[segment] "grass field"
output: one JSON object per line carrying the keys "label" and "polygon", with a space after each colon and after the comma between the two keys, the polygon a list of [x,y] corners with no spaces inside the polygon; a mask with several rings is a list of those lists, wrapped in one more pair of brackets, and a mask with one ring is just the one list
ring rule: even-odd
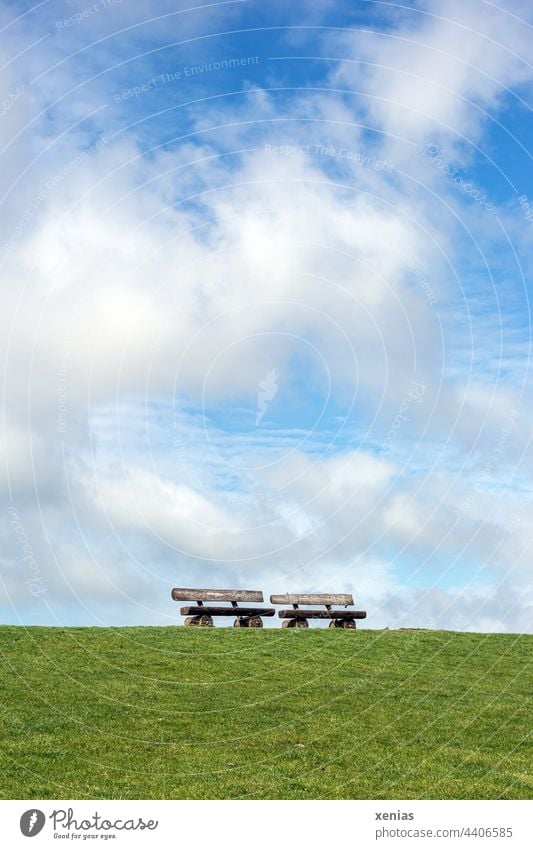
{"label": "grass field", "polygon": [[533,792],[532,673],[533,636],[420,631],[265,630],[167,628],[32,628],[0,627],[1,680],[0,789],[1,798],[372,798],[530,798]]}

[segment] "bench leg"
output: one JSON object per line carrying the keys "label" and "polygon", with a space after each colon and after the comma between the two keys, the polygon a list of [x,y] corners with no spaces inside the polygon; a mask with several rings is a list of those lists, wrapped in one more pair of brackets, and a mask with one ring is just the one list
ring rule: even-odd
{"label": "bench leg", "polygon": [[282,619],[282,628],[309,628],[309,623],[307,619]]}
{"label": "bench leg", "polygon": [[242,616],[244,617],[237,617],[234,621],[234,627],[241,628],[239,627],[259,628],[263,628],[263,622],[261,616],[252,616],[248,617]]}
{"label": "bench leg", "polygon": [[339,628],[356,629],[356,625],[355,620],[347,619],[349,620],[333,619],[329,624],[329,628]]}
{"label": "bench leg", "polygon": [[186,618],[184,622],[185,626],[208,627],[214,627],[213,620],[211,616],[204,614],[205,615],[194,616],[190,616]]}

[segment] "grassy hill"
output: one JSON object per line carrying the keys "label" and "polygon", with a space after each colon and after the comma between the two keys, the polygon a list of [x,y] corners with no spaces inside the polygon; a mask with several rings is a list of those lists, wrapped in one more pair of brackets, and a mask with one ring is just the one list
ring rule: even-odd
{"label": "grassy hill", "polygon": [[0,796],[4,798],[528,798],[533,793],[531,719],[533,636],[417,631],[256,630],[164,628],[38,628],[0,627]]}

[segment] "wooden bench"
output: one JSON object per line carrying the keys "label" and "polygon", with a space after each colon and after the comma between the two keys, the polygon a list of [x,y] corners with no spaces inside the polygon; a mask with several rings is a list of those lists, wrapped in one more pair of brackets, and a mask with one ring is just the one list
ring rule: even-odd
{"label": "wooden bench", "polygon": [[[213,616],[235,616],[234,627],[263,627],[262,617],[270,617],[275,615],[275,610],[271,608],[253,607],[239,607],[238,602],[264,602],[263,593],[259,591],[185,588],[173,588],[171,594],[173,601],[195,601],[197,606],[188,606],[180,608],[180,613],[187,617],[184,624],[196,626],[213,626]],[[205,606],[203,602],[230,602],[231,606]]]}
{"label": "wooden bench", "polygon": [[[331,607],[335,605],[343,605],[347,607],[354,604],[352,594],[283,594],[283,595],[270,595],[270,602],[274,604],[292,604],[292,609],[286,609],[280,610],[278,615],[282,620],[282,627],[292,627],[305,628],[309,627],[308,619],[330,619],[329,627],[353,629],[357,628],[354,620],[366,618],[366,611],[348,610],[336,610]],[[300,604],[325,606],[323,610],[300,608]]]}

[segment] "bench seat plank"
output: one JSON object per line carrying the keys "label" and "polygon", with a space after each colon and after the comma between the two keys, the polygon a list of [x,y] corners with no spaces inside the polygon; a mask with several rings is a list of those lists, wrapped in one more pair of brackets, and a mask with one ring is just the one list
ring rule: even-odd
{"label": "bench seat plank", "polygon": [[326,610],[304,609],[298,609],[286,609],[279,611],[279,618],[286,619],[306,619],[310,618],[323,619],[342,619],[346,620],[355,619],[366,619],[366,611],[350,610]]}
{"label": "bench seat plank", "polygon": [[350,594],[282,594],[280,595],[270,595],[270,602],[273,604],[294,604],[327,605],[353,605],[353,596]]}
{"label": "bench seat plank", "polygon": [[180,609],[181,616],[199,616],[203,615],[218,616],[261,616],[270,617],[275,615],[275,610],[272,608],[248,607],[231,607],[195,606],[187,606]]}
{"label": "bench seat plank", "polygon": [[214,601],[212,602],[230,601],[263,602],[263,594],[261,591],[241,590],[204,589],[184,588],[173,588],[171,594],[173,601]]}

